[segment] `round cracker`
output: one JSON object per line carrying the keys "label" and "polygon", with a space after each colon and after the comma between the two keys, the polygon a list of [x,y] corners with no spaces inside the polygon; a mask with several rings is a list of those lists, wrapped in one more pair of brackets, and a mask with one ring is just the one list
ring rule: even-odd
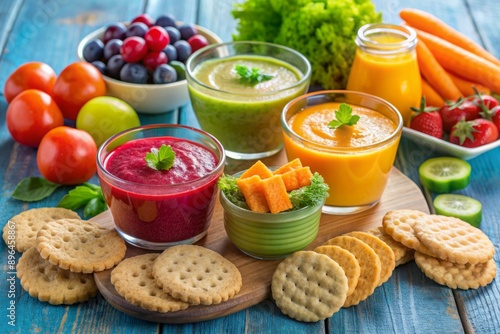
{"label": "round cracker", "polygon": [[424,245],[438,258],[459,264],[487,262],[493,258],[495,251],[494,245],[488,237],[479,229],[457,218],[438,215],[430,215],[427,217],[417,219],[414,226],[415,233]]}
{"label": "round cracker", "polygon": [[339,264],[326,255],[311,251],[300,251],[292,254],[280,263],[273,274],[271,285],[272,295],[277,305],[283,313],[296,320],[308,322],[320,321],[330,317],[342,307],[347,296],[348,286],[348,281],[343,269]]}
{"label": "round cracker", "polygon": [[382,226],[376,227],[365,232],[371,234],[377,237],[386,243],[393,251],[395,258],[395,265],[396,267],[403,264],[413,260],[414,250],[393,239],[390,235],[386,233]]}
{"label": "round cracker", "polygon": [[109,230],[94,222],[77,219],[60,219],[45,224],[38,233],[36,246],[41,256],[49,261],[53,264],[65,269],[75,272],[91,273],[110,269],[121,261],[125,255],[126,247],[124,240],[118,234],[115,230]]}
{"label": "round cracker", "polygon": [[314,249],[315,252],[326,255],[336,262],[341,266],[344,271],[348,281],[348,287],[347,296],[351,295],[354,291],[359,279],[360,273],[360,266],[358,261],[354,255],[348,251],[338,246],[332,245],[324,245],[318,247]]}
{"label": "round cracker", "polygon": [[433,256],[433,253],[424,245],[420,241],[417,237],[413,228],[416,219],[428,216],[427,214],[416,210],[407,210],[401,209],[399,210],[393,210],[389,211],[384,215],[382,224],[384,231],[388,234],[395,240],[410,248],[425,254]]}
{"label": "round cracker", "polygon": [[205,247],[194,245],[178,245],[169,248],[162,252],[154,262],[152,270],[153,276],[157,285],[176,299],[195,305],[201,304],[205,305],[218,304],[229,299],[238,293],[242,285],[241,273],[235,265],[221,255]]}
{"label": "round cracker", "polygon": [[[38,232],[43,225],[48,222],[64,218],[80,219],[79,215],[74,211],[63,208],[51,208],[35,208],[20,213],[11,218],[6,224],[3,229],[3,238],[7,245],[13,245],[15,250],[19,252],[23,252],[36,245],[36,237]],[[14,242],[12,243],[10,238],[14,237]]]}
{"label": "round cracker", "polygon": [[168,312],[182,310],[187,308],[189,304],[175,299],[156,285],[152,273],[153,263],[159,255],[158,253],[149,253],[128,258],[119,263],[111,272],[110,280],[116,291],[130,303],[151,311],[162,312]]}
{"label": "round cracker", "polygon": [[324,244],[329,245],[336,245],[352,253],[356,258],[360,266],[360,275],[357,286],[352,294],[347,297],[343,307],[347,307],[358,304],[370,296],[378,285],[380,278],[381,264],[378,256],[373,249],[359,239],[349,236],[345,236],[341,235],[329,240]]}
{"label": "round cracker", "polygon": [[377,237],[376,237],[365,232],[358,231],[354,231],[343,235],[354,237],[364,242],[374,250],[379,257],[381,265],[380,280],[378,286],[384,283],[390,278],[395,267],[395,258],[394,253],[390,247],[387,244]]}
{"label": "round cracker", "polygon": [[16,267],[18,278],[20,279],[21,285],[31,296],[45,302],[55,305],[65,304],[70,305],[76,303],[85,301],[97,295],[97,287],[92,274],[75,273],[61,268],[42,258],[34,246],[24,252],[20,258]]}
{"label": "round cracker", "polygon": [[496,275],[496,262],[492,259],[484,263],[479,263],[473,264],[469,263],[463,264],[458,264],[444,260],[439,259],[417,252],[415,254],[415,261],[417,265],[427,277],[442,285],[445,285],[454,289],[458,288],[466,290],[467,289],[476,289],[482,286],[485,286],[492,282]]}

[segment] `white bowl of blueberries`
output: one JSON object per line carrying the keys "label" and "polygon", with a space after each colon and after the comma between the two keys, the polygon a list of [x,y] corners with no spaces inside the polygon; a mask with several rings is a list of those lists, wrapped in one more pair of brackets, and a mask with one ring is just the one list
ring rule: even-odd
{"label": "white bowl of blueberries", "polygon": [[130,22],[115,22],[94,31],[83,38],[78,46],[77,53],[80,60],[92,63],[100,70],[106,83],[107,95],[119,98],[130,104],[137,111],[142,113],[155,114],[167,112],[183,106],[189,102],[189,97],[185,75],[185,61],[193,52],[209,44],[223,43],[217,35],[205,28],[194,24],[177,21],[175,17],[169,14],[159,16],[156,20],[147,14],[140,14]]}

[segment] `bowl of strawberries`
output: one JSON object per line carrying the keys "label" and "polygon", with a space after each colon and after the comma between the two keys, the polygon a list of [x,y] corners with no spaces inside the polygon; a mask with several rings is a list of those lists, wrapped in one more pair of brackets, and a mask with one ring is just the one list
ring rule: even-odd
{"label": "bowl of strawberries", "polygon": [[494,96],[476,91],[475,94],[452,101],[447,101],[441,107],[428,106],[423,98],[419,109],[414,107],[414,113],[410,121],[409,127],[403,128],[403,134],[418,143],[425,146],[429,149],[467,160],[471,159],[500,146],[500,103]]}

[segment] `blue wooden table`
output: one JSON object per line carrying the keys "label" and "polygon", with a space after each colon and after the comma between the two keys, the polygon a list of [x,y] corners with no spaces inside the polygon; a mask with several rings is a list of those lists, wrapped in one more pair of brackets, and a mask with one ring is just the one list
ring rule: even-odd
{"label": "blue wooden table", "polygon": [[[434,283],[425,277],[413,262],[397,268],[392,277],[367,300],[357,306],[342,310],[326,321],[311,324],[298,322],[283,315],[270,299],[247,309],[216,320],[180,325],[160,324],[139,320],[124,314],[110,306],[101,296],[82,304],[71,306],[52,306],[32,298],[21,288],[18,279],[13,287],[8,279],[13,274],[7,265],[8,253],[5,244],[0,241],[0,252],[3,264],[0,274],[0,333],[169,333],[173,332],[186,333],[260,333],[264,332],[311,333],[500,333],[500,278],[484,288],[469,291],[453,290]],[[214,31],[225,41],[229,41],[236,24],[229,14],[234,1],[224,0],[142,1],[106,0],[66,1],[62,0],[14,0],[0,2],[0,88],[4,86],[6,78],[20,64],[34,60],[49,63],[58,74],[67,64],[77,60],[76,47],[82,37],[93,30],[115,21],[126,21],[143,12],[156,16],[163,13],[173,13],[179,20],[197,23]],[[499,0],[454,0],[442,1],[420,0],[397,1],[389,0],[373,0],[378,10],[382,12],[386,22],[399,23],[398,10],[403,7],[413,7],[430,11],[483,45],[496,56],[500,58],[500,31],[498,27]],[[4,224],[11,217],[26,209],[34,207],[54,206],[69,188],[62,188],[46,200],[29,204],[12,199],[11,195],[17,183],[25,177],[40,176],[36,166],[36,150],[17,144],[11,139],[5,124],[6,101],[0,94],[0,221]],[[484,205],[482,229],[493,241],[497,251],[494,259],[500,268],[500,149],[497,148],[470,161],[473,171],[471,184],[460,193],[479,199]],[[426,159],[441,154],[403,138],[396,161],[396,167],[418,184],[418,166]],[[198,125],[189,105],[176,111],[156,116],[141,115],[142,124],[167,122]],[[432,194],[425,193],[427,199],[432,199]],[[95,177],[91,182],[98,183]]]}

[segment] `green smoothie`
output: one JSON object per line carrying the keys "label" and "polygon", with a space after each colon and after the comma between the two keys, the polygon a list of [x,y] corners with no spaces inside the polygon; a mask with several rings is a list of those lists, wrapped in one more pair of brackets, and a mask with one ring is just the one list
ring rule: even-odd
{"label": "green smoothie", "polygon": [[[308,88],[309,80],[301,81],[303,74],[296,68],[285,62],[272,57],[247,55],[236,55],[223,58],[207,60],[197,65],[193,70],[194,82],[189,82],[189,91],[193,108],[202,129],[214,135],[222,144],[226,151],[247,154],[251,154],[263,152],[277,152],[282,146],[282,138],[280,120],[280,115],[285,104],[294,98],[305,93]],[[236,70],[237,65],[245,66],[249,69],[257,69],[262,73],[273,78],[252,85],[241,81],[241,77]]]}

